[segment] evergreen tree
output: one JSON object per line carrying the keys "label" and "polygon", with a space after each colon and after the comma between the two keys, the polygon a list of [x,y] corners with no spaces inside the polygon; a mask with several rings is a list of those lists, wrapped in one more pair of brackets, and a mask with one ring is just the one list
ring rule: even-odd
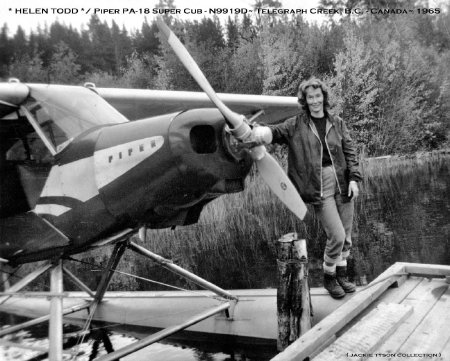
{"label": "evergreen tree", "polygon": [[237,23],[237,18],[234,19],[236,20],[232,20],[231,17],[228,17],[226,25],[226,29],[227,39],[226,46],[233,50],[235,50],[239,45],[239,31]]}
{"label": "evergreen tree", "polygon": [[[200,89],[195,81],[179,60],[168,43],[165,41],[161,41],[159,55],[155,57],[158,69],[158,73],[155,81],[155,85],[158,89],[173,90],[192,90],[199,91]],[[171,28],[174,32],[184,44],[195,59],[195,55],[193,53],[194,44],[187,39],[185,39],[185,23],[174,19]]]}
{"label": "evergreen tree", "polygon": [[203,44],[214,49],[222,49],[225,45],[222,28],[219,20],[216,16],[214,19],[204,17],[200,22],[195,21],[194,23],[186,23],[186,29],[189,34],[191,40],[197,45]]}
{"label": "evergreen tree", "polygon": [[20,57],[16,57],[11,63],[8,68],[7,76],[10,77],[17,78],[23,82],[44,82],[44,83],[48,81],[48,76],[47,72],[43,66],[42,61],[38,54],[36,53],[31,57],[26,53]]}
{"label": "evergreen tree", "polygon": [[287,95],[292,96],[297,94],[298,87],[300,83],[313,75],[320,76],[322,71],[325,71],[332,66],[326,63],[331,61],[332,55],[328,55],[330,50],[326,48],[325,35],[329,30],[320,28],[316,25],[310,25],[300,16],[296,18],[296,23],[291,22],[287,23],[281,22],[274,24],[264,23],[261,35],[261,56],[263,61],[265,73],[264,86],[264,92],[269,94],[280,95]]}
{"label": "evergreen tree", "polygon": [[[448,30],[450,10],[443,5],[440,13],[428,16],[413,14],[406,16],[366,16],[340,17],[339,21],[330,20],[323,26],[308,23],[302,16],[237,16],[228,18],[224,30],[217,18],[204,18],[198,21],[182,21],[170,15],[164,15],[165,20],[188,49],[214,88],[218,91],[259,94],[295,95],[300,82],[312,76],[326,77],[333,89],[334,111],[344,117],[353,130],[358,145],[372,155],[412,152],[421,149],[433,149],[447,143],[450,130],[450,36]],[[23,81],[68,83],[75,84],[92,80],[100,86],[109,86],[190,90],[200,91],[199,87],[161,36],[155,22],[144,21],[139,31],[131,35],[113,21],[111,27],[93,14],[86,28],[80,31],[57,21],[49,26],[31,31],[28,37],[20,26],[11,36],[5,23],[0,32],[0,74],[2,78],[17,77]],[[331,3],[327,0],[321,0],[323,7],[373,7],[373,0],[343,0]],[[404,0],[384,1],[375,5],[389,8],[406,6]],[[262,0],[254,2],[257,7],[280,7],[279,1]],[[175,8],[174,0],[159,0],[158,8]]]}
{"label": "evergreen tree", "polygon": [[149,89],[154,88],[154,73],[153,69],[156,65],[156,61],[151,56],[147,54],[142,57],[135,51],[132,55],[127,58],[126,65],[122,70],[122,74],[120,80],[121,87],[130,88],[145,89]]}
{"label": "evergreen tree", "polygon": [[8,27],[6,23],[2,26],[2,28],[0,34],[0,77],[2,78],[6,76],[7,74],[7,68],[12,59],[11,48],[11,44],[10,40],[8,36]]}
{"label": "evergreen tree", "polygon": [[232,55],[231,58],[230,66],[227,72],[226,87],[227,92],[235,93],[254,94],[263,94],[264,68],[260,56],[260,43],[257,39],[251,42],[245,41],[241,41],[239,46]]}
{"label": "evergreen tree", "polygon": [[115,58],[114,47],[112,39],[111,31],[106,22],[101,23],[97,15],[92,15],[88,25],[88,33],[90,41],[90,45],[88,54],[84,54],[89,57],[90,63],[90,67],[93,69],[100,69],[107,72],[114,72],[115,68],[114,64],[115,62]]}
{"label": "evergreen tree", "polygon": [[245,14],[244,13],[242,22],[239,31],[240,37],[244,40],[250,42],[254,39],[256,38],[257,34],[256,30],[252,22],[252,21],[251,17]]}
{"label": "evergreen tree", "polygon": [[28,45],[25,33],[22,27],[18,26],[16,33],[15,33],[11,42],[12,52],[14,58],[18,59],[22,57],[26,54],[28,53]]}
{"label": "evergreen tree", "polygon": [[127,33],[125,29],[121,30],[120,29],[114,20],[112,23],[111,32],[113,42],[114,50],[114,73],[118,75],[126,61],[126,57],[130,55],[131,49],[131,41],[128,37]]}
{"label": "evergreen tree", "polygon": [[51,24],[50,27],[49,31],[50,39],[49,39],[52,44],[58,44],[61,42],[66,42],[67,40],[67,26],[63,25],[56,20],[56,21]]}
{"label": "evergreen tree", "polygon": [[334,112],[343,117],[348,125],[355,133],[355,140],[357,145],[361,148],[370,147],[373,138],[376,121],[376,102],[379,90],[376,75],[377,68],[374,59],[374,55],[370,48],[367,47],[362,40],[355,35],[355,29],[352,27],[347,30],[344,40],[345,49],[336,56],[335,65],[336,75],[328,80],[332,88],[332,95],[335,97],[330,100],[334,105]]}
{"label": "evergreen tree", "polygon": [[43,29],[40,25],[37,28],[37,32],[33,34],[34,36],[33,45],[31,46],[31,37],[30,40],[30,45],[33,49],[32,48],[33,52],[38,53],[42,61],[44,68],[49,66],[54,49],[50,37],[49,29],[46,25]]}
{"label": "evergreen tree", "polygon": [[80,67],[76,62],[76,57],[72,50],[62,41],[55,46],[55,51],[52,58],[49,68],[49,73],[50,79],[52,83],[65,84],[77,84]]}
{"label": "evergreen tree", "polygon": [[[268,17],[264,15],[257,11],[255,11],[256,27],[258,31],[262,31],[263,22],[269,23],[270,24],[274,24],[279,16],[280,15],[274,14],[272,14]],[[254,4],[253,5],[253,9],[255,10],[263,8],[280,8],[282,5],[281,1],[277,0],[255,0]]]}
{"label": "evergreen tree", "polygon": [[134,46],[137,52],[142,55],[147,53],[152,54],[159,54],[160,41],[158,36],[159,30],[154,20],[150,25],[147,21],[147,18],[145,18],[140,31],[137,32],[134,39]]}

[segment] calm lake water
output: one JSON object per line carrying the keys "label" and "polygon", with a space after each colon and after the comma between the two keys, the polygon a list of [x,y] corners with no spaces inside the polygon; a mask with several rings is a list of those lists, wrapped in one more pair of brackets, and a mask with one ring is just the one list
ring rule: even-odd
{"label": "calm lake water", "polygon": [[[371,160],[363,164],[365,177],[361,187],[362,193],[357,203],[354,229],[352,257],[349,263],[350,276],[358,283],[369,282],[397,261],[442,264],[450,265],[450,155],[442,154],[420,158]],[[228,250],[204,247],[198,249],[195,254],[189,253],[190,260],[175,259],[176,263],[195,263],[201,276],[225,288],[257,288],[276,287],[276,259],[274,247],[268,246],[268,240],[258,239],[251,242],[239,242]],[[242,347],[238,344],[224,344],[217,340],[209,344],[181,343],[173,341],[155,344],[124,360],[194,360],[267,360],[277,353],[273,344],[266,347]],[[310,258],[310,284],[313,288],[322,286],[321,256],[326,238],[320,230],[313,241],[308,240],[308,251]],[[188,288],[193,286],[154,265],[139,259],[133,260],[135,274],[148,275],[154,280]],[[19,342],[40,345],[46,345],[47,326],[40,326],[9,337]],[[46,357],[35,357],[30,353],[0,346],[0,360],[42,360]],[[132,337],[113,332],[109,335],[115,349],[133,341]],[[94,340],[88,340],[79,349],[85,353],[76,360],[88,360]],[[136,289],[164,289],[159,286],[151,286],[138,280],[126,286]],[[11,324],[19,320],[0,314],[0,324]]]}

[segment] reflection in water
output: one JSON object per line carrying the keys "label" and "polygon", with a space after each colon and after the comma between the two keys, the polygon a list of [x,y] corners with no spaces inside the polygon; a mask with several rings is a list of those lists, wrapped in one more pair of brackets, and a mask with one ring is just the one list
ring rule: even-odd
{"label": "reflection in water", "polygon": [[[450,180],[449,154],[424,158],[371,160],[363,163],[364,180],[360,197],[356,205],[352,258],[349,263],[350,274],[358,283],[365,279],[369,282],[397,261],[443,264],[450,264]],[[222,197],[205,210],[198,225],[181,228],[175,231],[151,231],[148,248],[172,260],[178,264],[227,289],[276,287],[276,259],[273,241],[295,230],[308,241],[309,267],[312,287],[322,285],[322,254],[326,238],[317,221],[311,214],[302,222],[295,221],[269,193],[265,187],[254,181],[243,194]],[[158,343],[125,360],[147,360],[150,355],[155,360],[268,360],[276,353],[275,346],[263,348],[258,346],[241,350],[239,345],[223,344],[218,340],[211,339],[210,344],[216,346],[212,351],[206,342],[182,347],[179,343],[167,344]],[[196,287],[146,260],[133,254],[125,254],[125,258],[121,263],[122,270],[188,289]],[[118,290],[149,290],[162,288],[142,281],[114,276],[112,288]],[[77,264],[71,270],[92,288],[101,275],[92,273],[92,267],[85,264]],[[84,261],[95,263],[100,259],[107,260],[105,249],[85,256]],[[115,349],[121,343],[132,342],[132,338],[115,334],[111,336]],[[93,341],[86,342],[85,358],[89,354]],[[0,359],[6,355],[3,346],[0,350]],[[9,321],[0,317],[1,324]],[[48,332],[45,328],[40,337]]]}
{"label": "reflection in water", "polygon": [[[49,348],[47,336],[48,329],[48,325],[39,325],[31,328],[25,331],[21,331],[11,335],[5,336],[0,338],[0,361],[36,361],[40,360],[44,361],[48,361],[48,354],[45,350]],[[148,360],[151,355],[151,361],[215,361],[238,360],[250,360],[245,357],[241,358],[230,358],[233,352],[226,354],[219,351],[213,352],[208,352],[196,347],[177,344],[168,342],[162,343],[156,343],[126,357],[121,358],[122,361],[137,361]],[[89,361],[95,359],[94,356],[98,357],[107,354],[104,343],[100,343],[100,347],[94,352],[95,345],[97,340],[91,337],[85,338],[83,342],[79,343],[80,339],[76,336],[78,329],[73,326],[64,325],[64,333],[70,337],[64,337],[64,351],[63,360]],[[113,333],[108,330],[108,339],[116,350],[138,340],[134,337],[118,333]],[[0,325],[5,326],[8,324],[7,320],[11,323],[20,323],[26,319],[19,317],[0,313]],[[24,347],[14,347],[13,344],[18,344]],[[262,359],[269,359],[270,357]]]}
{"label": "reflection in water", "polygon": [[[357,229],[356,246],[354,250],[354,260],[355,270],[357,275],[367,274],[369,281],[385,270],[389,266],[397,261],[406,262],[445,264],[450,264],[450,176],[449,157],[442,157],[420,158],[412,160],[384,160],[377,164],[370,164],[373,173],[368,175],[364,189],[364,193],[358,205]],[[375,172],[374,167],[378,168]]]}

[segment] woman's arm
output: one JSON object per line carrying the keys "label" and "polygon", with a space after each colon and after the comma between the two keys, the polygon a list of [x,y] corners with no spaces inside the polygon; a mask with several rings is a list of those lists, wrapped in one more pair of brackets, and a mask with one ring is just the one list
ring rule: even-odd
{"label": "woman's arm", "polygon": [[270,130],[271,128],[273,138],[272,142],[274,143],[283,144],[287,144],[289,140],[293,135],[295,130],[296,118],[297,117],[292,117],[279,124],[273,125],[269,125]]}
{"label": "woman's arm", "polygon": [[343,135],[342,143],[342,147],[345,159],[347,164],[347,168],[349,172],[349,181],[360,182],[362,178],[359,168],[359,163],[356,148],[344,121],[341,121],[342,127],[342,137]]}

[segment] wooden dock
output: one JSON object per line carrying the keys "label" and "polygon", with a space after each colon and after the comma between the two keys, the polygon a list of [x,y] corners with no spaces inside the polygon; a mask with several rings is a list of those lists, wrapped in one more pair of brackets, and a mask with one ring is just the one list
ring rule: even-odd
{"label": "wooden dock", "polygon": [[271,361],[303,360],[307,359],[316,361],[333,360],[368,360],[372,361],[383,360],[450,360],[450,266],[407,263],[396,263],[365,288],[318,323],[281,353],[274,357]]}
{"label": "wooden dock", "polygon": [[[406,263],[396,263],[366,287],[340,300],[333,300],[324,289],[311,289],[311,297],[314,310],[313,327],[290,345],[285,350],[274,357],[273,361],[308,360],[323,361],[334,360],[393,360],[397,361],[406,360],[450,360],[450,266]],[[179,323],[204,310],[219,306],[224,302],[208,291],[195,291],[191,293],[168,291],[152,292],[108,292],[103,302],[98,307],[93,320],[100,324],[134,327],[143,332],[141,336]],[[260,347],[267,345],[275,345],[277,334],[276,289],[258,290],[236,290],[231,292],[239,298],[231,319],[222,313],[191,326],[181,338],[186,337],[214,343],[218,338],[239,337],[242,343]],[[0,306],[0,311],[35,318],[49,313],[49,300],[41,295],[30,292],[10,299]],[[64,300],[64,309],[74,307],[91,299],[85,292],[66,292]],[[64,320],[77,324],[84,323],[87,313],[83,309],[66,316]]]}

